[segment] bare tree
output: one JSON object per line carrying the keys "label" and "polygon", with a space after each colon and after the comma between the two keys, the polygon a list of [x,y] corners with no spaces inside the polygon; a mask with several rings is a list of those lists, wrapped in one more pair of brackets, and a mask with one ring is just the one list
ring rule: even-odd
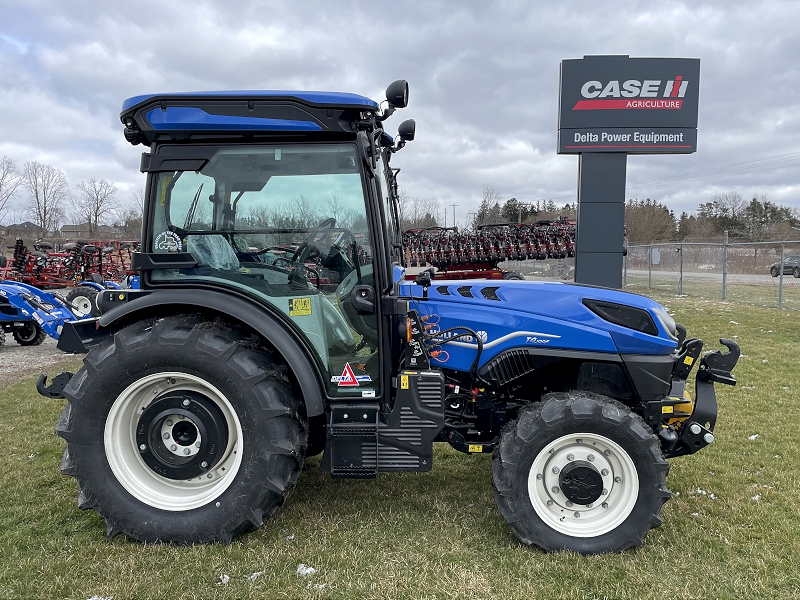
{"label": "bare tree", "polygon": [[434,197],[411,197],[404,191],[399,192],[398,204],[400,221],[402,230],[415,229],[437,226],[440,222],[441,204],[439,199]]}
{"label": "bare tree", "polygon": [[59,169],[34,161],[25,163],[22,174],[22,186],[29,192],[29,198],[25,207],[28,214],[34,220],[36,225],[48,232],[57,229],[63,216],[62,204],[69,196],[69,186],[65,174]]}
{"label": "bare tree", "polygon": [[14,162],[10,157],[3,156],[0,162],[0,222],[4,218],[5,212],[5,207],[14,195],[17,189],[22,183],[21,175],[17,171]]}
{"label": "bare tree", "polygon": [[92,178],[87,182],[79,182],[78,187],[80,194],[75,200],[75,206],[81,219],[88,223],[90,237],[96,235],[100,220],[108,215],[118,207],[116,196],[117,189],[114,184],[103,179]]}
{"label": "bare tree", "polygon": [[143,215],[144,211],[145,191],[141,187],[133,192],[131,197],[134,204],[134,208],[138,208],[140,218]]}

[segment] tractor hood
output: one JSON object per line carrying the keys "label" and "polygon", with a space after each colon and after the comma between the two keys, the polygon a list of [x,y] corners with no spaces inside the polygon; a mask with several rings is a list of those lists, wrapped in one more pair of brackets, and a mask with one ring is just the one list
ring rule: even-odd
{"label": "tractor hood", "polygon": [[[536,281],[498,281],[478,280],[435,282],[427,290],[413,282],[401,283],[400,295],[411,300],[412,307],[424,315],[438,315],[441,330],[461,324],[479,332],[489,350],[494,347],[500,350],[511,347],[544,344],[551,348],[579,349],[626,354],[670,354],[677,345],[676,324],[663,307],[647,297],[611,289],[571,283]],[[497,352],[487,351],[485,359]]]}

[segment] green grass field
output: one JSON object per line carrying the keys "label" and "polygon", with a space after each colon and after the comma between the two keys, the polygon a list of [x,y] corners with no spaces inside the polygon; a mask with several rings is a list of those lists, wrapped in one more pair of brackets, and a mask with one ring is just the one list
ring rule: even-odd
{"label": "green grass field", "polygon": [[[64,443],[52,431],[65,402],[38,397],[31,377],[0,388],[0,437],[2,496],[0,503],[0,598],[140,599],[241,598],[541,598],[588,599],[737,598],[800,598],[800,479],[799,392],[800,313],[693,299],[653,291],[654,296],[676,314],[677,319],[714,349],[718,337],[736,337],[744,353],[735,371],[739,383],[734,389],[717,385],[720,410],[715,442],[700,454],[673,460],[667,483],[675,495],[663,508],[664,525],[648,534],[644,548],[617,555],[586,557],[568,553],[549,555],[519,544],[495,508],[490,483],[490,455],[465,456],[443,446],[437,449],[432,474],[382,475],[375,481],[335,481],[318,470],[319,458],[309,460],[295,492],[273,519],[259,531],[236,538],[230,546],[175,547],[160,545],[142,546],[123,537],[107,540],[104,525],[97,513],[77,510],[75,481],[58,473]],[[314,567],[317,573],[302,578],[296,574],[299,563]],[[222,574],[230,577],[227,585],[217,585]]]}

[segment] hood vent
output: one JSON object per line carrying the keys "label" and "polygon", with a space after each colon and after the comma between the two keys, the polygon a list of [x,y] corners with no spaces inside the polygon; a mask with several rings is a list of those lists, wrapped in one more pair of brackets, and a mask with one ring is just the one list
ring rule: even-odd
{"label": "hood vent", "polygon": [[451,295],[447,286],[443,285],[436,287],[436,291],[441,295],[447,296]]}
{"label": "hood vent", "polygon": [[484,298],[489,300],[500,301],[500,299],[496,293],[499,288],[497,287],[486,287],[481,289],[481,293]]}
{"label": "hood vent", "polygon": [[457,291],[461,296],[470,298],[474,297],[471,292],[471,286],[462,286],[458,288],[457,287]]}

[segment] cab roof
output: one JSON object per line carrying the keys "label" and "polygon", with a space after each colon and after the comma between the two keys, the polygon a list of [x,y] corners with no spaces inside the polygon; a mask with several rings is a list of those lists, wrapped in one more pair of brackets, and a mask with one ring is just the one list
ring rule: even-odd
{"label": "cab roof", "polygon": [[180,92],[146,94],[132,97],[125,100],[122,105],[122,114],[139,105],[152,101],[168,101],[172,99],[186,100],[194,98],[199,99],[246,99],[251,100],[285,98],[294,98],[316,106],[323,106],[348,107],[366,109],[378,109],[378,104],[370,98],[355,94],[342,92],[309,91],[265,90],[226,90],[218,91]]}

